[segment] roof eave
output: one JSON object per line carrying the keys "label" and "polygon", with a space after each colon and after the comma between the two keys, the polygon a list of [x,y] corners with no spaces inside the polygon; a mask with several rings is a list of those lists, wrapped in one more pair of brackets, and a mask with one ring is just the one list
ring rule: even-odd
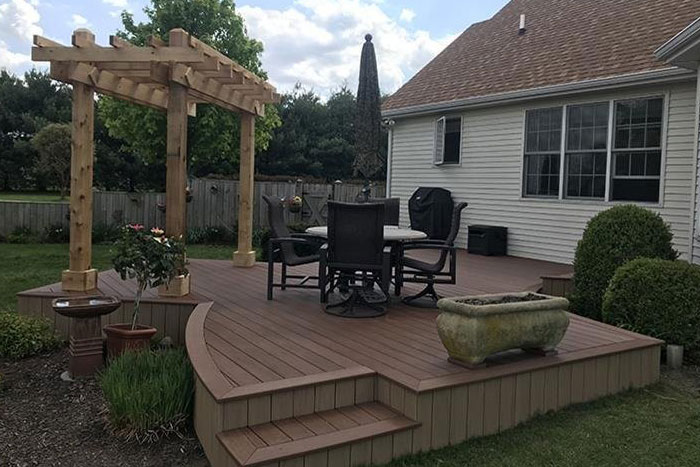
{"label": "roof eave", "polygon": [[383,110],[382,118],[399,118],[425,115],[448,111],[454,111],[507,104],[543,98],[551,97],[642,85],[675,82],[692,79],[696,76],[695,72],[682,68],[672,67],[659,70],[643,72],[547,86],[474,97],[443,102],[433,103]]}
{"label": "roof eave", "polygon": [[657,49],[654,53],[658,59],[676,66],[690,69],[697,70],[700,65],[700,17],[693,22],[667,42]]}

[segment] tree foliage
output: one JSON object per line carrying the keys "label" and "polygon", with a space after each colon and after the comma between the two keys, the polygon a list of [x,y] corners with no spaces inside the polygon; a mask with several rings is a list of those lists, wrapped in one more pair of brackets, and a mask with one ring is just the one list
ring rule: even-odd
{"label": "tree foliage", "polygon": [[[223,53],[262,78],[267,78],[261,66],[260,58],[263,48],[260,42],[247,36],[242,17],[236,13],[232,0],[152,0],[150,6],[144,9],[148,21],[136,24],[132,14],[126,11],[122,13],[123,30],[118,32],[119,36],[137,45],[144,45],[149,35],[155,35],[167,41],[170,29],[182,28]],[[238,115],[213,105],[199,104],[197,108],[197,117],[188,119],[188,159],[191,176],[205,176],[210,174],[233,175],[238,170],[240,123]],[[135,154],[148,166],[164,165],[166,149],[166,118],[165,113],[106,97],[99,101],[99,114],[103,118],[111,136],[121,140],[126,150]],[[256,150],[264,150],[268,146],[272,130],[280,124],[275,107],[267,105],[266,116],[256,120]]]}
{"label": "tree foliage", "polygon": [[[307,90],[297,84],[292,92],[284,95],[277,109],[283,124],[275,130],[269,148],[260,155],[258,162],[258,169],[261,174],[272,175],[307,176],[331,180],[340,179],[347,180],[353,176],[353,162],[355,155],[355,133],[356,99],[352,92],[344,86],[332,93],[325,103],[312,90]],[[382,145],[382,152],[386,155],[386,146]],[[383,174],[374,174],[379,178]]]}
{"label": "tree foliage", "polygon": [[51,123],[40,129],[32,139],[32,145],[38,153],[39,157],[36,170],[48,179],[53,180],[52,185],[58,188],[62,198],[67,194],[70,184],[71,152],[71,125],[64,123]]}
{"label": "tree foliage", "polygon": [[24,80],[3,70],[0,75],[0,190],[10,190],[32,188],[42,188],[46,182],[35,170],[38,153],[30,143],[31,138],[42,128],[52,122],[69,122],[71,117],[71,90],[66,86],[52,81],[46,73],[33,70],[24,74]]}

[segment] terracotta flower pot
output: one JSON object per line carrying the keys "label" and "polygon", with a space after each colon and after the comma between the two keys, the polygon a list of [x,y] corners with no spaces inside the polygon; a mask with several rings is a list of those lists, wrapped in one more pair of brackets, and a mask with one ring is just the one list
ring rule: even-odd
{"label": "terracotta flower pot", "polygon": [[126,350],[140,350],[149,348],[151,338],[157,333],[156,329],[152,327],[141,325],[137,325],[136,329],[132,330],[130,323],[123,323],[121,324],[112,324],[104,327],[104,331],[107,336],[107,353],[109,358],[113,358],[118,356]]}

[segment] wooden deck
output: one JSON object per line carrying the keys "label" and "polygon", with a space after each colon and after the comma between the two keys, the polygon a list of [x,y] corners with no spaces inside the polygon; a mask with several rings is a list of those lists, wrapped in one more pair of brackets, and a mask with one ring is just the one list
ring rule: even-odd
{"label": "wooden deck", "polygon": [[[265,299],[266,265],[260,263],[249,269],[236,269],[227,261],[191,260],[193,294],[183,299],[160,299],[151,293],[145,302],[154,308],[143,318],[182,341],[184,321],[188,322],[185,339],[197,377],[195,428],[212,465],[354,465],[385,462],[402,454],[435,448],[507,429],[538,414],[652,382],[658,378],[660,341],[572,315],[571,324],[555,355],[541,357],[514,350],[492,357],[484,368],[471,370],[449,363],[435,327],[436,310],[412,308],[394,300],[385,316],[367,320],[343,319],[324,313],[317,290],[276,290],[272,302]],[[446,296],[539,289],[542,276],[568,274],[570,266],[518,258],[473,256],[461,251],[458,260],[458,284],[438,288]],[[133,284],[121,282],[112,271],[100,273],[100,291],[128,300],[133,294]],[[22,311],[37,314],[36,306],[61,292],[53,285],[19,294]],[[111,322],[123,320],[119,313],[128,313],[128,302],[122,311],[107,319]],[[418,284],[405,287],[405,295],[417,291]]]}

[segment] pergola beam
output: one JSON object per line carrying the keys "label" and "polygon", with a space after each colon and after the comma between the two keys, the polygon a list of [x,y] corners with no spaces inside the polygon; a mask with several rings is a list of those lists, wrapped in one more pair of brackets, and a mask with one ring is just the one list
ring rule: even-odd
{"label": "pergola beam", "polygon": [[119,76],[106,70],[101,70],[85,63],[57,62],[52,62],[50,66],[50,74],[52,78],[65,82],[78,83],[94,87],[98,92],[138,104],[161,110],[167,109],[167,95],[163,92]]}
{"label": "pergola beam", "polygon": [[191,63],[205,62],[205,56],[200,52],[188,47],[177,47],[171,46],[159,48],[131,47],[116,48],[112,47],[92,47],[88,48],[76,47],[52,46],[48,47],[32,47],[32,61],[64,61],[87,62],[168,62]]}

